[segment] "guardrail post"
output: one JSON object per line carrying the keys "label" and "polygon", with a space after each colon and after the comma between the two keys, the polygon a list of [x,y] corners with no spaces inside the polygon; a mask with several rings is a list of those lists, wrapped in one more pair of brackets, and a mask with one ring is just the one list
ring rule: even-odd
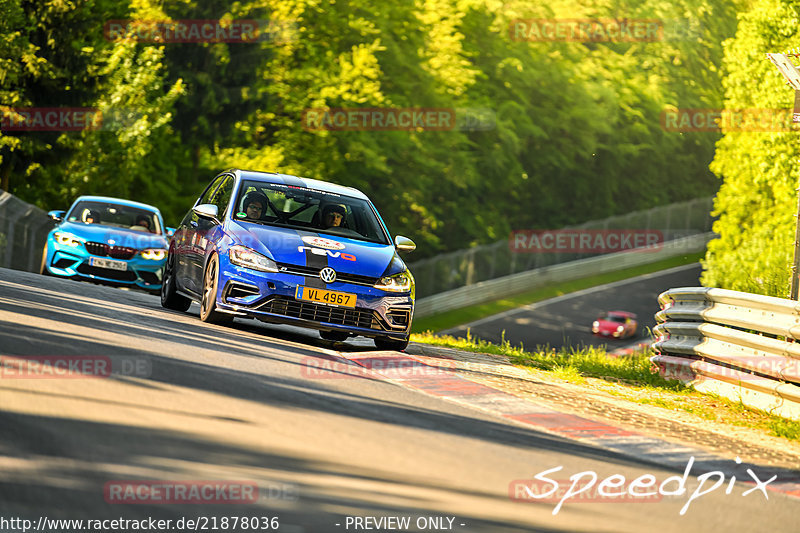
{"label": "guardrail post", "polygon": [[793,261],[791,267],[791,275],[790,294],[789,298],[793,300],[798,300],[798,268],[800,264],[800,187],[796,188],[797,194],[797,212],[795,215],[796,220]]}

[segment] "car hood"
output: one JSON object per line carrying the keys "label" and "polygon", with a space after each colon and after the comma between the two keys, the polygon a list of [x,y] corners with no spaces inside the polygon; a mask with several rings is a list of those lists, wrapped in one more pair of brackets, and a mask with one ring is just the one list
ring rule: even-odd
{"label": "car hood", "polygon": [[167,249],[167,241],[164,236],[151,234],[145,232],[109,226],[66,222],[55,228],[55,231],[70,233],[89,242],[98,242],[137,249],[158,248]]}
{"label": "car hood", "polygon": [[328,266],[339,272],[368,276],[376,278],[386,274],[393,274],[404,270],[405,266],[396,253],[394,246],[363,241],[322,233],[269,226],[259,224],[230,222],[229,229],[235,244],[240,244],[264,254],[279,263],[320,268]]}

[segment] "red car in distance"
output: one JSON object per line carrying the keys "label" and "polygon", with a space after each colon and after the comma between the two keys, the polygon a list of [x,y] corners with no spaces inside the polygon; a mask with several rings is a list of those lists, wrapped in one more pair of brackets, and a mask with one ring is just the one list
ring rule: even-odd
{"label": "red car in distance", "polygon": [[622,311],[610,311],[599,316],[592,324],[592,333],[598,336],[604,336],[617,338],[621,339],[635,336],[638,328],[637,316],[633,313]]}

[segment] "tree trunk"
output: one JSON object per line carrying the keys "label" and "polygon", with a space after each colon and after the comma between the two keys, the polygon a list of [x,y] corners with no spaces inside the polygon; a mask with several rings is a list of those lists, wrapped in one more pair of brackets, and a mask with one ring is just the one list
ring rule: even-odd
{"label": "tree trunk", "polygon": [[0,167],[0,189],[5,191],[10,192],[10,179],[11,171],[13,166],[13,162],[9,158],[4,161]]}

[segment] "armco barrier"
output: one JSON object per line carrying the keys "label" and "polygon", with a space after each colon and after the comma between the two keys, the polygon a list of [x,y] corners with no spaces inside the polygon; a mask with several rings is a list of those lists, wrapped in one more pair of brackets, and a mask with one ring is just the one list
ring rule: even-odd
{"label": "armco barrier", "polygon": [[664,243],[658,250],[650,251],[633,250],[603,255],[523,272],[462,287],[416,300],[414,317],[422,317],[506,297],[552,284],[647,264],[671,257],[702,251],[710,240],[716,236],[712,231],[674,240]]}
{"label": "armco barrier", "polygon": [[661,294],[658,299],[662,309],[656,315],[657,325],[654,330],[657,339],[652,345],[657,354],[651,358],[665,378],[679,379],[703,392],[714,393],[784,417],[800,420],[800,345],[796,342],[800,337],[800,302],[773,297],[714,288],[690,287],[672,289]]}
{"label": "armco barrier", "polygon": [[42,209],[25,202],[4,191],[0,190],[0,267],[39,273],[41,266],[42,256],[47,234],[55,224]]}

